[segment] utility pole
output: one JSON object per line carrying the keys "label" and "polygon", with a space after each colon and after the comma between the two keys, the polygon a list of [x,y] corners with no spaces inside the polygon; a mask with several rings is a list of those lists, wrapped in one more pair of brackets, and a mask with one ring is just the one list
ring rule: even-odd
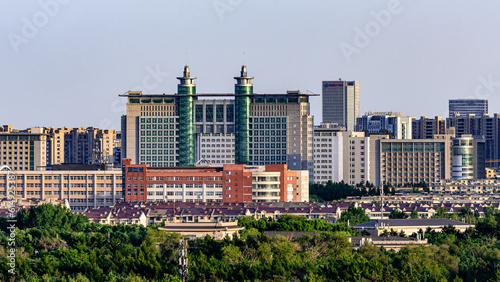
{"label": "utility pole", "polygon": [[187,248],[187,244],[185,240],[186,239],[181,238],[179,241],[180,246],[179,253],[179,275],[182,280],[182,281],[186,281],[186,280],[188,273],[188,267]]}
{"label": "utility pole", "polygon": [[384,186],[382,183],[382,188],[380,189],[381,193],[380,191],[381,201],[381,209],[380,207],[381,213],[381,220],[383,220],[383,202],[384,190]]}

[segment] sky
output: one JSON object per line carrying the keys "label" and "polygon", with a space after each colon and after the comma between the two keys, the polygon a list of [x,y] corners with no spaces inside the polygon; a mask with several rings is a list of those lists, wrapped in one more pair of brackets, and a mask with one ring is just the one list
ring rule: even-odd
{"label": "sky", "polygon": [[[289,89],[321,94],[322,80],[358,80],[360,84],[360,112],[375,111],[398,111],[410,116],[448,116],[448,99],[469,98],[489,99],[489,114],[500,112],[500,16],[500,1],[330,1],[261,0],[155,1],[102,1],[48,0],[32,1],[0,0],[0,81],[1,93],[0,122],[21,129],[37,126],[54,127],[82,127],[95,126],[107,129],[120,129],[120,116],[125,114],[125,99],[117,96],[131,90],[139,90],[150,94],[175,93],[186,61],[196,79],[197,93],[233,93],[235,80],[243,63],[247,65],[249,75],[254,77],[254,93],[284,93]],[[321,97],[311,98],[311,112],[317,125],[322,121]]]}

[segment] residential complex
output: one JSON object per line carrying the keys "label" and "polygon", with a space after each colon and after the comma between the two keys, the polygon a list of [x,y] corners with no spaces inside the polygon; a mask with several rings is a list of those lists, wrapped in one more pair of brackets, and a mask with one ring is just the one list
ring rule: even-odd
{"label": "residential complex", "polygon": [[113,151],[116,134],[116,130],[103,130],[93,127],[85,128],[31,128],[24,130],[15,130],[9,125],[4,125],[0,133],[0,160],[2,165],[7,165],[15,170],[44,170],[54,165],[65,163],[82,164],[113,163],[114,151]]}
{"label": "residential complex", "polygon": [[288,169],[286,164],[278,165],[252,166],[233,164],[226,164],[221,167],[200,166],[190,167],[161,168],[151,167],[147,164],[135,165],[128,159],[123,159],[124,178],[123,189],[126,202],[152,202],[156,201],[177,202],[296,202],[308,201],[309,172],[304,170],[300,171],[292,171]]}
{"label": "residential complex", "polygon": [[176,94],[147,95],[140,92],[130,92],[119,96],[128,98],[126,115],[122,117],[122,155],[134,164],[148,164],[152,167],[174,167],[193,166],[202,159],[216,165],[231,164],[263,165],[270,164],[286,164],[290,170],[312,170],[312,142],[313,118],[310,114],[309,98],[313,94],[304,94],[299,91],[289,91],[285,94],[253,94],[252,77],[248,77],[246,66],[242,67],[240,76],[236,77],[235,94],[196,94],[195,77],[191,77],[189,69],[186,65]]}
{"label": "residential complex", "polygon": [[484,99],[449,99],[449,118],[452,118],[456,114],[463,115],[461,116],[466,116],[470,114],[473,114],[477,116],[480,116],[484,114],[488,114],[488,100]]}

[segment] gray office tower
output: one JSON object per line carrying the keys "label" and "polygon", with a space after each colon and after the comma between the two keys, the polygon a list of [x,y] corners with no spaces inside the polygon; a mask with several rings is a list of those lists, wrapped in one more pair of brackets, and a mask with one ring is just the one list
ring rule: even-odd
{"label": "gray office tower", "polygon": [[449,117],[452,118],[455,114],[459,114],[461,116],[468,116],[469,114],[473,114],[480,117],[484,114],[488,114],[488,100],[484,99],[449,99]]}
{"label": "gray office tower", "polygon": [[356,119],[359,115],[359,81],[343,81],[339,79],[338,81],[323,81],[322,101],[323,103],[323,123],[336,123],[340,126],[346,127],[347,130],[355,130]]}

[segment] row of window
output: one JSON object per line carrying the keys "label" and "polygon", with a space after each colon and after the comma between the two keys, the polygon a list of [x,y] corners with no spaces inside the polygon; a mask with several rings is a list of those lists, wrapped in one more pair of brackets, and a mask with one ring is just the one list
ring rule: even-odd
{"label": "row of window", "polygon": [[[166,196],[183,196],[183,192],[181,191],[167,191],[166,194]],[[222,192],[220,191],[208,191],[204,193],[207,196],[222,196]],[[185,196],[203,196],[203,192],[199,191],[193,192],[187,191],[186,193],[185,191]],[[162,196],[165,194],[162,192],[152,192],[151,191],[147,192],[148,197],[149,196]]]}

